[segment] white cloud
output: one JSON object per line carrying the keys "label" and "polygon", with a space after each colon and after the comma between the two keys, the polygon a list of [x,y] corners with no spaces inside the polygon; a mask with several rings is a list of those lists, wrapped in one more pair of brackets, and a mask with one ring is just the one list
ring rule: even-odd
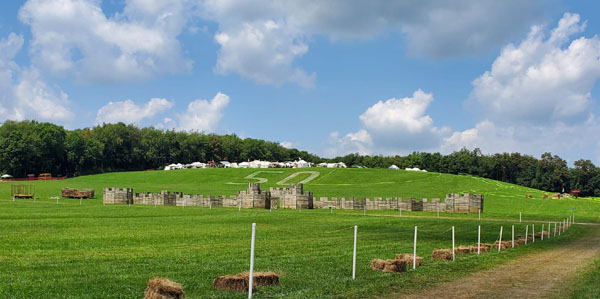
{"label": "white cloud", "polygon": [[89,0],[28,0],[19,11],[19,19],[30,26],[32,34],[30,50],[33,64],[40,69],[61,75],[74,73],[76,77],[88,80],[113,81],[127,81],[143,79],[158,73],[188,71],[191,67],[191,62],[181,57],[180,46],[177,36],[183,29],[186,23],[188,11],[187,1],[166,1],[128,0],[123,12],[107,17],[101,9],[99,1]]}
{"label": "white cloud", "polygon": [[143,105],[136,105],[133,101],[129,100],[114,102],[110,102],[98,110],[96,118],[96,124],[122,122],[128,124],[137,124],[144,119],[151,118],[158,114],[168,110],[173,107],[174,103],[165,99],[159,98],[153,98]]}
{"label": "white cloud", "polygon": [[483,107],[485,113],[496,122],[508,123],[516,121],[530,123],[585,121],[589,116],[589,110],[592,103],[591,90],[600,76],[600,39],[595,36],[591,38],[580,37],[569,43],[569,37],[584,30],[586,24],[581,24],[579,15],[566,13],[547,39],[542,27],[534,26],[526,39],[516,46],[511,44],[505,47],[500,55],[494,62],[490,71],[487,71],[473,82],[474,88],[471,97]]}
{"label": "white cloud", "polygon": [[178,128],[182,130],[191,131],[211,131],[215,129],[223,116],[223,111],[229,103],[230,100],[228,95],[218,92],[212,100],[197,99],[189,103],[185,112],[178,115]]}
{"label": "white cloud", "polygon": [[565,13],[554,29],[546,37],[544,27],[534,26],[528,36],[518,45],[510,44],[503,49],[500,55],[494,62],[491,69],[475,80],[470,102],[480,104],[483,109],[482,120],[474,128],[459,132],[455,132],[445,140],[440,150],[447,152],[466,147],[471,149],[477,147],[488,153],[505,152],[520,152],[538,156],[544,152],[552,152],[572,160],[584,157],[590,158],[598,157],[600,146],[593,137],[600,135],[600,124],[590,110],[593,103],[591,92],[593,87],[600,77],[600,39],[596,36],[590,38],[573,36],[585,30],[585,22],[581,22],[578,14]]}
{"label": "white cloud", "polygon": [[329,142],[331,146],[325,153],[329,156],[357,152],[364,154],[378,153],[389,154],[405,153],[417,150],[429,150],[439,148],[444,138],[450,134],[450,128],[439,128],[435,126],[430,116],[426,114],[426,110],[433,100],[433,95],[419,89],[413,93],[412,97],[399,98],[393,98],[375,103],[359,116],[362,129],[354,133],[347,134],[343,137],[339,137],[339,133],[335,132],[329,135]]}
{"label": "white cloud", "polygon": [[232,28],[223,28],[214,38],[221,47],[219,51],[216,69],[217,73],[226,74],[235,72],[258,83],[280,85],[286,82],[294,82],[305,88],[310,88],[314,86],[315,73],[308,75],[303,70],[293,67],[292,63],[294,59],[303,55],[308,51],[308,47],[304,42],[301,34],[294,32],[286,23],[269,20],[263,22],[245,23],[241,26],[236,26]]}
{"label": "white cloud", "polygon": [[14,58],[20,50],[24,41],[22,36],[12,33],[5,39],[0,39],[0,122],[8,119],[13,120],[35,119],[43,121],[62,122],[72,118],[72,113],[68,108],[69,103],[68,96],[62,91],[57,92],[42,80],[40,73],[37,69],[33,68],[29,69],[22,69],[14,62]]}
{"label": "white cloud", "polygon": [[305,87],[313,87],[315,75],[294,66],[294,61],[308,52],[308,42],[314,35],[322,35],[334,40],[343,39],[347,40],[372,38],[385,31],[399,32],[406,36],[411,54],[441,57],[479,53],[497,46],[517,33],[522,31],[540,11],[541,1],[524,1],[514,0],[500,1],[490,0],[472,1],[468,0],[450,1],[390,1],[386,0],[362,1],[335,0],[329,1],[308,0],[296,1],[223,1],[210,0],[201,2],[203,18],[215,21],[220,27],[214,38],[220,46],[216,71],[223,74],[235,73],[259,83],[279,85],[286,82],[293,82]]}
{"label": "white cloud", "polygon": [[292,142],[286,141],[281,141],[279,145],[281,146],[289,149],[293,147],[293,146]]}

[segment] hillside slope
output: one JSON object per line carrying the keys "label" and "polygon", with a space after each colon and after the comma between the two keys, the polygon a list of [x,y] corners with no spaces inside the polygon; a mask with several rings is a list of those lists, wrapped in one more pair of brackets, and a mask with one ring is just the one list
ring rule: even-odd
{"label": "hillside slope", "polygon": [[[245,189],[246,182],[262,182],[263,189],[270,187],[283,187],[290,183],[295,183],[308,180],[305,184],[305,190],[312,191],[316,197],[389,197],[444,198],[445,194],[468,192],[485,194],[484,217],[507,218],[517,219],[520,211],[526,219],[562,219],[575,212],[576,221],[600,222],[600,200],[593,198],[573,199],[541,199],[544,192],[533,189],[492,180],[469,176],[382,169],[334,169],[312,168],[310,169],[202,169],[167,171],[150,171],[110,173],[78,177],[59,181],[7,182],[0,184],[0,198],[10,199],[10,185],[23,183],[36,185],[36,193],[41,200],[46,200],[50,197],[59,195],[62,187],[91,188],[96,189],[96,198],[101,200],[103,187],[127,187],[134,188],[134,192],[155,192],[164,190],[211,195],[230,195]],[[86,201],[100,205],[100,200]],[[533,194],[533,198],[525,198],[525,194]]]}

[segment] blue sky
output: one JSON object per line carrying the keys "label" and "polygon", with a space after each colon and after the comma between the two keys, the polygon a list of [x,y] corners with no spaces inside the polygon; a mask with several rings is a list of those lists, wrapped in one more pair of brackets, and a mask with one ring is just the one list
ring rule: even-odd
{"label": "blue sky", "polygon": [[598,88],[600,73],[599,4],[595,1],[332,1],[69,0],[2,1],[0,12],[0,121],[30,119],[55,122],[71,129],[118,121],[168,129],[228,133],[274,141],[329,157],[355,152],[366,154],[406,154],[416,150],[447,153],[463,148],[481,148],[484,153],[516,151],[537,156],[548,150],[572,162],[580,157],[600,163]]}

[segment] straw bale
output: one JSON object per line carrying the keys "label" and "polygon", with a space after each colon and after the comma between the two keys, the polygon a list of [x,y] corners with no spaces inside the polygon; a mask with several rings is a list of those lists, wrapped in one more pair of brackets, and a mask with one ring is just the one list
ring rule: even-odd
{"label": "straw bale", "polygon": [[172,281],[166,278],[154,277],[148,281],[148,284],[144,294],[144,299],[185,299],[185,294],[181,284]]}
{"label": "straw bale", "polygon": [[[217,276],[213,281],[213,287],[217,289],[233,291],[247,291],[249,284],[249,272],[244,272],[233,275]],[[272,272],[257,272],[253,274],[253,291],[257,286],[275,285],[279,285],[279,279],[278,275]]]}
{"label": "straw bale", "polygon": [[432,254],[432,258],[434,259],[445,260],[452,260],[452,251],[449,249],[434,249]]}
{"label": "straw bale", "polygon": [[[399,254],[396,254],[395,257],[396,260],[401,260],[406,261],[408,266],[412,266],[413,262],[413,254],[403,253]],[[416,256],[416,265],[417,267],[421,265],[422,259],[422,257],[418,256]]]}
{"label": "straw bale", "polygon": [[499,241],[496,241],[493,246],[496,249],[498,249],[498,246],[500,246],[501,250],[505,250],[511,248],[512,244],[511,245],[511,241],[502,241],[499,245]]}
{"label": "straw bale", "polygon": [[480,246],[480,251],[483,252],[487,252],[491,249],[492,245],[487,243],[481,243]]}
{"label": "straw bale", "polygon": [[407,264],[407,262],[402,260],[389,259],[385,261],[385,265],[383,269],[383,272],[406,272]]}
{"label": "straw bale", "polygon": [[385,266],[385,260],[379,259],[372,259],[370,265],[371,269],[380,271],[384,271],[383,270]]}
{"label": "straw bale", "polygon": [[456,247],[454,250],[455,254],[468,254],[472,252],[470,247],[464,246],[461,245],[461,246]]}

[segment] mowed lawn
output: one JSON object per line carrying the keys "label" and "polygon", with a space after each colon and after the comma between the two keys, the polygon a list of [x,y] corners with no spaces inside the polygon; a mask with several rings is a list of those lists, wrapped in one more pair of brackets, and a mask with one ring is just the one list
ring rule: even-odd
{"label": "mowed lawn", "polygon": [[[524,219],[535,220],[545,220],[562,219],[574,213],[577,222],[600,222],[600,198],[552,199],[548,192],[549,198],[542,200],[543,191],[476,177],[434,173],[412,172],[400,170],[376,169],[334,169],[312,168],[308,169],[203,169],[164,171],[150,171],[111,173],[78,177],[61,181],[6,182],[0,184],[0,199],[10,199],[10,185],[22,183],[35,185],[37,195],[42,201],[51,202],[50,197],[60,195],[60,189],[64,187],[91,188],[96,190],[96,200],[85,201],[86,205],[101,204],[102,192],[103,187],[131,187],[136,192],[156,192],[164,190],[210,195],[231,195],[245,189],[247,182],[256,182],[260,179],[267,180],[262,185],[263,189],[270,187],[285,187],[277,183],[297,172],[304,172],[289,180],[288,184],[298,182],[310,177],[309,171],[319,172],[319,177],[305,184],[305,190],[314,192],[315,198],[324,197],[363,197],[444,198],[446,193],[460,193],[464,192],[481,193],[485,196],[483,218],[518,219],[520,211]],[[78,204],[79,200],[61,200],[66,203]],[[532,199],[525,198],[525,194],[534,194]],[[464,217],[478,217],[474,214],[457,216]],[[433,215],[421,212],[414,215]],[[245,178],[251,175],[255,178]]]}
{"label": "mowed lawn", "polygon": [[[504,227],[504,240],[509,239],[512,224],[518,234],[524,234],[526,223],[477,220],[473,219],[431,219],[364,216],[359,212],[316,210],[241,210],[226,208],[127,206],[103,206],[96,200],[85,201],[81,207],[78,200],[63,201],[57,204],[47,200],[34,203],[30,200],[19,199],[14,202],[6,200],[0,202],[0,298],[142,298],[148,278],[161,275],[183,284],[188,298],[245,298],[247,294],[213,290],[212,281],[216,276],[247,271],[249,266],[251,223],[257,223],[255,271],[276,271],[281,277],[281,286],[261,288],[255,293],[255,298],[361,298],[399,292],[409,292],[501,264],[531,251],[551,249],[561,243],[583,235],[592,228],[585,226],[575,226],[563,235],[507,251],[457,257],[455,262],[434,261],[430,258],[433,248],[451,248],[451,225],[456,228],[456,245],[471,245],[477,242],[477,226],[482,225],[482,242],[493,243],[498,237],[500,226]],[[407,273],[393,274],[369,270],[369,260],[376,258],[392,258],[396,253],[412,252],[414,226],[418,226],[418,255],[425,257],[423,266]],[[353,225],[358,225],[357,280],[351,280]],[[137,181],[128,185],[138,184],[152,190],[163,187]],[[59,182],[43,182],[37,185],[42,189]],[[206,187],[199,183],[198,191]],[[96,176],[108,180],[109,176]],[[536,223],[536,231],[542,227]],[[124,177],[132,174],[117,174]]]}

